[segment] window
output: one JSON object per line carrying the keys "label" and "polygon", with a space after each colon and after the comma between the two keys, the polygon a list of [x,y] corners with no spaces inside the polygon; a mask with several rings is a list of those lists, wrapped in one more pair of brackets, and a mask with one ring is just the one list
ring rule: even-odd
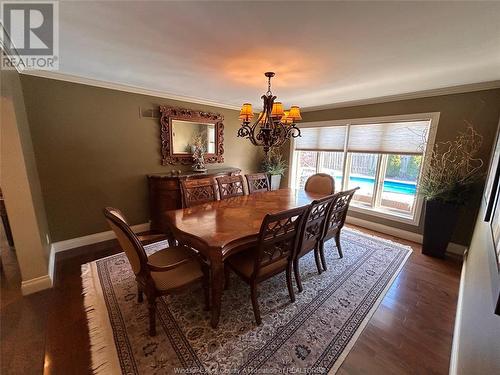
{"label": "window", "polygon": [[384,176],[383,186],[381,194],[381,198],[380,207],[388,210],[410,214],[413,212],[417,190],[417,182],[420,174],[420,170],[422,159],[422,155],[405,155],[395,154],[393,155],[388,155]]}
{"label": "window", "polygon": [[327,152],[319,152],[318,167],[317,171],[320,173],[325,173],[330,175],[334,178],[335,182],[336,190],[342,187],[343,180],[344,152]]}
{"label": "window", "polygon": [[298,177],[297,182],[297,189],[303,189],[307,180],[311,175],[315,174],[317,170],[318,152],[314,151],[298,151],[298,161],[297,170],[298,168],[297,177]]}
{"label": "window", "polygon": [[348,189],[352,189],[358,187],[360,188],[354,196],[353,201],[358,203],[362,206],[372,207],[373,203],[375,188],[375,183],[377,175],[377,171],[379,160],[379,154],[356,153],[356,154],[348,154],[350,164],[349,171]]}
{"label": "window", "polygon": [[437,113],[422,115],[394,116],[376,119],[364,119],[317,123],[309,123],[310,127],[301,127],[301,137],[294,140],[292,147],[292,155],[291,182],[294,187],[302,189],[308,177],[315,173],[326,173],[334,177],[337,191],[360,187],[352,202],[353,209],[417,225],[423,201],[417,195],[419,178],[428,145],[434,139],[434,129],[439,117]]}

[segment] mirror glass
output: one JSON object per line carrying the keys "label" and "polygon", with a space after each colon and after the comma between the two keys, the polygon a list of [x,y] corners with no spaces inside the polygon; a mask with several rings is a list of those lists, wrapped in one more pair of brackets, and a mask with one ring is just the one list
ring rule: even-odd
{"label": "mirror glass", "polygon": [[215,124],[201,123],[179,120],[172,120],[172,148],[174,154],[192,154],[194,150],[194,146],[198,144],[202,146],[204,153],[211,154],[215,154]]}

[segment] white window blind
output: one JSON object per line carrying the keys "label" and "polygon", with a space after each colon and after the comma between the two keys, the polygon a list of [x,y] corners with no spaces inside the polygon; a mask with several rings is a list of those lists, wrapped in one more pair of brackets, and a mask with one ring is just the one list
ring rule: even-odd
{"label": "white window blind", "polygon": [[347,126],[333,126],[331,127],[301,128],[301,137],[295,138],[295,147],[297,150],[320,151],[344,151]]}
{"label": "white window blind", "polygon": [[373,124],[351,125],[349,131],[349,135],[347,151],[352,152],[379,153],[408,154],[421,154],[426,143],[430,124],[430,120],[422,120],[424,121],[400,122],[396,122]]}

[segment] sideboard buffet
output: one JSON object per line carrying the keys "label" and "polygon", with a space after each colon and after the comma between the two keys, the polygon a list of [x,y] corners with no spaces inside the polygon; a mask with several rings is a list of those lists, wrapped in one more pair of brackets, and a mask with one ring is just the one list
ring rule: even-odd
{"label": "sideboard buffet", "polygon": [[166,233],[168,229],[165,217],[162,213],[168,210],[178,209],[183,207],[180,183],[181,180],[201,178],[214,178],[218,176],[231,175],[236,175],[240,173],[241,169],[228,167],[226,168],[217,168],[209,169],[205,172],[199,172],[187,171],[179,173],[155,174],[147,175],[149,190],[149,198],[151,221],[151,230],[160,233]]}

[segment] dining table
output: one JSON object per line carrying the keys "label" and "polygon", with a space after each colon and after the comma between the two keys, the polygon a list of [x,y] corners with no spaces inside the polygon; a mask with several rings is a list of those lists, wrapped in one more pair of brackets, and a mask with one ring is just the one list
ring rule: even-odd
{"label": "dining table", "polygon": [[165,211],[166,217],[175,240],[198,251],[207,261],[210,268],[210,294],[211,324],[213,328],[217,328],[221,311],[221,303],[224,286],[224,262],[230,256],[240,251],[248,251],[256,245],[262,221],[266,215],[308,205],[314,200],[322,197],[322,195],[310,193],[303,190],[286,188],[272,191],[260,192],[211,202],[187,208]]}

